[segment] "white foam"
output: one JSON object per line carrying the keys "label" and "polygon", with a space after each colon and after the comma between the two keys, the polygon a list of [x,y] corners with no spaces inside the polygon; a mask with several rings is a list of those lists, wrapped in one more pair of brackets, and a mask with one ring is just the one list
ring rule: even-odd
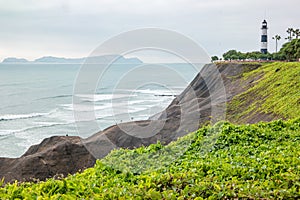
{"label": "white foam", "polygon": [[0,136],[4,136],[12,134],[17,131],[19,130],[0,130]]}
{"label": "white foam", "polygon": [[172,90],[174,89],[170,90],[172,89],[168,90],[158,90],[154,89],[156,90],[146,89],[142,89],[134,91],[136,93],[150,94],[157,95],[178,95],[176,94],[180,93],[181,90]]}
{"label": "white foam", "polygon": [[61,125],[69,125],[65,123],[49,122],[38,122],[40,123],[36,123],[36,125],[27,127],[20,129],[3,130],[0,130],[0,135],[9,135],[13,134],[17,135],[21,133],[23,133],[27,134],[29,130],[30,131],[43,128],[51,127]]}
{"label": "white foam", "polygon": [[62,104],[61,106],[65,109],[71,111],[88,112],[96,110],[101,110],[105,109],[110,108],[112,107],[112,103],[106,103],[102,105],[84,104]]}
{"label": "white foam", "polygon": [[15,120],[20,119],[24,119],[38,117],[43,116],[48,114],[50,113],[30,113],[28,114],[8,114],[0,116],[0,121]]}
{"label": "white foam", "polygon": [[123,98],[127,98],[132,97],[137,95],[127,94],[78,94],[80,95],[76,95],[76,96],[81,98],[84,102],[84,100],[89,101],[95,102],[100,101],[110,100]]}
{"label": "white foam", "polygon": [[144,111],[148,110],[148,108],[142,107],[131,107],[128,109],[128,113],[134,113],[142,111]]}
{"label": "white foam", "polygon": [[[57,111],[52,113],[49,115],[47,117],[55,120],[59,122],[70,123],[74,123],[74,119],[73,112],[67,111],[68,110],[57,109]],[[45,120],[46,122],[46,119]]]}

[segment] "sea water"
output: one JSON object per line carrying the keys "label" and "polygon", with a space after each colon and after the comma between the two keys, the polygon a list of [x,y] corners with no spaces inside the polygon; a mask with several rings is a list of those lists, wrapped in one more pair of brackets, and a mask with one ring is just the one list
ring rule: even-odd
{"label": "sea water", "polygon": [[[130,64],[116,64],[109,68],[97,81],[96,87],[92,94],[74,94],[74,88],[83,84],[77,81],[78,75],[82,69],[80,64],[0,64],[0,157],[17,157],[22,155],[31,145],[40,143],[45,138],[57,135],[73,135],[85,138],[112,125],[132,120],[142,120],[146,119],[166,108],[176,96],[189,84],[200,70],[189,64],[164,64],[156,65],[150,64],[146,65]],[[84,102],[92,102],[98,127],[88,128],[85,134],[78,133],[74,116],[74,95],[78,95],[83,104],[76,107],[76,112],[90,112],[91,107],[86,107]]]}

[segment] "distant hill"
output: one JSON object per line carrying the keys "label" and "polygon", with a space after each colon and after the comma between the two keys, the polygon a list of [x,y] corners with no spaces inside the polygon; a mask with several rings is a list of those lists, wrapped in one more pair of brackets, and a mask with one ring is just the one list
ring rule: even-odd
{"label": "distant hill", "polygon": [[81,64],[85,62],[88,63],[108,63],[112,61],[115,63],[123,64],[130,63],[138,64],[143,63],[140,59],[133,57],[135,58],[126,58],[122,56],[116,55],[106,55],[104,56],[85,57],[81,58],[66,58],[60,57],[46,56],[36,59],[33,61],[29,61],[25,59],[21,58],[8,58],[4,59],[2,63],[52,63],[63,63],[68,64],[66,63],[73,64]]}
{"label": "distant hill", "polygon": [[58,57],[48,56],[44,56],[46,57],[42,57],[34,60],[33,62],[36,63],[83,63],[84,59],[82,58],[68,58]]}
{"label": "distant hill", "polygon": [[91,63],[108,63],[112,61],[115,63],[123,64],[130,63],[137,63],[135,64],[143,63],[140,59],[133,57],[135,58],[126,58],[122,56],[116,55],[107,55],[105,56],[98,56],[83,58],[82,62]]}
{"label": "distant hill", "polygon": [[2,63],[25,63],[29,62],[29,61],[23,58],[19,58],[9,57],[10,58],[5,58]]}

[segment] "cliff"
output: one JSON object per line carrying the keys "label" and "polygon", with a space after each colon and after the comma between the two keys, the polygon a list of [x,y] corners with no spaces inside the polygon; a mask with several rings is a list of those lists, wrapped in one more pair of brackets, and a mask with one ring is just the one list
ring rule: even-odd
{"label": "cliff", "polygon": [[[297,88],[300,87],[299,79],[300,63],[279,63],[269,64],[249,63],[245,64],[239,63],[218,63],[216,71],[213,64],[206,65],[184,91],[174,99],[172,103],[162,112],[154,116],[148,120],[131,122],[121,124],[110,127],[86,139],[82,139],[77,137],[52,137],[44,140],[41,144],[31,147],[24,155],[19,158],[14,159],[6,158],[0,158],[0,177],[4,177],[6,182],[10,182],[14,180],[25,181],[35,179],[44,180],[57,174],[61,174],[65,175],[75,173],[76,171],[91,167],[95,164],[95,160],[106,156],[112,149],[119,148],[133,148],[150,145],[159,141],[165,145],[188,133],[196,130],[200,127],[208,123],[214,123],[220,120],[228,119],[236,123],[255,123],[261,121],[269,121],[274,119],[283,118],[287,119],[299,115],[300,105],[300,96]],[[147,135],[148,133],[141,135],[139,127],[148,127],[159,127],[155,135]],[[277,99],[286,99],[290,96],[294,97],[292,102],[287,100],[267,105],[263,104],[271,97]],[[295,115],[290,111],[286,115],[281,109],[287,109],[293,105]],[[286,93],[277,94],[284,87],[289,89]],[[271,77],[273,81],[271,86],[266,85]],[[129,134],[126,130],[131,130]],[[282,107],[279,110],[277,106]]]}

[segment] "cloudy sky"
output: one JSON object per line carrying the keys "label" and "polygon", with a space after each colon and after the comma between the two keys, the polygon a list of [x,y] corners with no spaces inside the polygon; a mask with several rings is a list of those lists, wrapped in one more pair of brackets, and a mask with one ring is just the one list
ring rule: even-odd
{"label": "cloudy sky", "polygon": [[[266,18],[269,24],[269,37],[279,34],[283,37],[287,37],[285,30],[289,27],[300,28],[299,0],[211,0],[96,0],[53,0],[49,1],[31,0],[0,0],[0,60],[6,57],[23,57],[30,60],[47,55],[66,57],[82,57],[87,56],[99,45],[106,40],[122,32],[145,27],[154,27],[174,30],[191,38],[205,48],[209,55],[220,55],[230,49],[237,49],[241,51],[251,51],[260,49],[260,28],[262,20]],[[275,50],[275,42],[270,39],[269,48],[271,52]],[[280,44],[285,41],[281,39]]]}

